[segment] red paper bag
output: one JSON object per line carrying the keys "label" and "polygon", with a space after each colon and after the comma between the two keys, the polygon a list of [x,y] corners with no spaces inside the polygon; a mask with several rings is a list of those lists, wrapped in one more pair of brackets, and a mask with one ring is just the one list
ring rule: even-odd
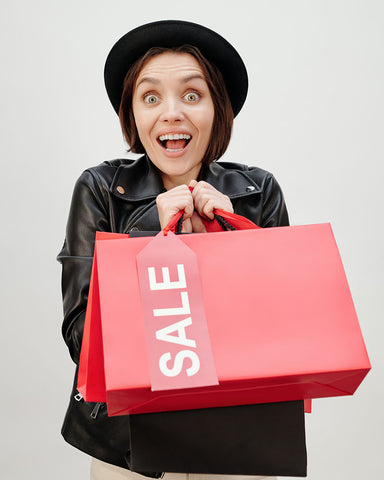
{"label": "red paper bag", "polygon": [[[101,323],[100,301],[97,262],[97,249],[95,245],[94,258],[92,268],[85,321],[80,356],[77,386],[78,390],[86,401],[93,402],[106,402],[105,378]],[[96,245],[98,240],[109,239],[127,238],[126,234],[113,234],[101,232],[96,232]]]}
{"label": "red paper bag", "polygon": [[[113,234],[105,232],[96,232],[94,259],[92,268],[86,315],[83,336],[79,367],[77,388],[82,395],[87,401],[96,402],[106,402],[105,379],[104,364],[101,328],[101,318],[98,275],[97,264],[97,242],[100,240],[108,240],[129,237],[125,234]],[[202,219],[208,232],[230,229],[258,229],[259,227],[247,218],[218,209],[215,209],[215,221],[209,221]],[[181,230],[181,223],[183,215],[183,211],[179,211],[167,226],[165,231],[175,232],[179,225]],[[209,359],[211,373],[208,379],[206,376],[206,382],[214,384],[218,384],[216,375],[212,376],[212,371],[214,370],[213,359]],[[209,347],[208,355],[212,355]]]}
{"label": "red paper bag", "polygon": [[[150,237],[102,240],[97,236],[93,279],[97,274],[100,312],[92,317],[102,319],[94,327],[102,330],[103,361],[95,360],[97,375],[101,374],[104,366],[106,397],[109,415],[261,403],[353,394],[370,368],[369,362],[339,254],[330,226],[324,224],[306,226],[186,235],[176,237],[193,251],[197,257],[208,329],[219,385],[173,390],[151,391],[147,346],[136,261],[137,256],[154,239]],[[163,238],[166,251],[168,238]],[[96,399],[92,401],[102,401],[105,397]]]}

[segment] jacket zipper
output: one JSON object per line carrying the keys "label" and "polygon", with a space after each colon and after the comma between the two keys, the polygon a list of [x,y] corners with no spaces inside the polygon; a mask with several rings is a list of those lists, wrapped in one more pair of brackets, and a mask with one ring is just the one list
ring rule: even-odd
{"label": "jacket zipper", "polygon": [[[94,419],[96,419],[99,413],[99,412],[103,405],[103,402],[97,402],[92,410],[91,414],[89,415]],[[83,397],[81,393],[79,391],[75,396],[74,394],[74,399],[79,402],[83,400]]]}
{"label": "jacket zipper", "polygon": [[92,411],[90,415],[93,419],[96,419],[98,415],[101,408],[102,408],[103,404],[102,402],[97,402]]}

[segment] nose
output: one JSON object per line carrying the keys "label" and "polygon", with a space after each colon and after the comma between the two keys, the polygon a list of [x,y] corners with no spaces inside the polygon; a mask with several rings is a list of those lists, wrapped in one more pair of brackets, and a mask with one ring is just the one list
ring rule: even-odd
{"label": "nose", "polygon": [[184,119],[184,115],[182,106],[182,102],[175,98],[169,98],[162,101],[162,111],[160,116],[160,120],[164,122],[174,123],[175,122],[179,122]]}

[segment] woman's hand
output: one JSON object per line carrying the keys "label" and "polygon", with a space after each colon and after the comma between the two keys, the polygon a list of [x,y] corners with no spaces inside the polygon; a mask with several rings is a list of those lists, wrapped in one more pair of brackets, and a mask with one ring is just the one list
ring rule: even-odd
{"label": "woman's hand", "polygon": [[[217,208],[228,212],[233,213],[233,207],[229,197],[220,192],[207,182],[192,180],[189,185],[181,185],[159,195],[156,200],[161,228],[164,228],[180,210],[184,210],[184,214],[182,228],[182,233],[189,233],[193,232],[198,233],[207,232],[201,217],[211,220],[214,218],[213,210]],[[189,187],[193,188],[192,194]]]}
{"label": "woman's hand", "polygon": [[184,210],[184,214],[182,228],[182,233],[189,233],[193,232],[191,218],[194,212],[193,197],[187,185],[181,185],[158,195],[156,200],[158,211],[161,228],[163,230],[172,219],[180,210]]}
{"label": "woman's hand", "polygon": [[194,208],[201,217],[211,220],[213,220],[214,216],[213,212],[215,208],[221,209],[232,214],[234,212],[232,204],[228,196],[224,195],[207,182],[203,181],[197,182],[196,180],[192,180],[188,186],[194,188],[192,193]]}

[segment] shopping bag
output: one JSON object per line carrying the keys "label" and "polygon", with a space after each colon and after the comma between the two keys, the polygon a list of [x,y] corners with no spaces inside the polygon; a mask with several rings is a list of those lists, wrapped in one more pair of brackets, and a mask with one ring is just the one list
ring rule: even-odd
{"label": "shopping bag", "polygon": [[304,416],[302,402],[281,402],[252,405],[129,415],[130,431],[130,451],[127,460],[131,470],[142,472],[156,471],[230,475],[306,476],[307,459],[305,441]]}
{"label": "shopping bag", "polygon": [[[78,374],[77,389],[85,400],[91,402],[106,402],[105,378],[101,323],[100,301],[97,264],[97,248],[95,248],[91,274],[87,305],[80,356]],[[104,239],[110,239],[127,238],[126,234],[113,234],[101,232],[97,232],[96,237],[96,241]]]}
{"label": "shopping bag", "polygon": [[[161,239],[166,250],[169,236],[162,234],[155,238],[114,238],[113,234],[97,235],[94,275],[98,278],[98,292],[100,299],[100,315],[95,315],[97,328],[101,328],[103,357],[98,366],[98,375],[104,375],[106,395],[102,398],[88,397],[92,401],[107,401],[109,415],[241,405],[353,394],[370,368],[368,358],[341,261],[329,224],[209,233],[177,236],[177,240],[183,243],[197,254],[206,318],[219,385],[173,390],[151,391],[149,361],[137,269],[136,258],[150,242]],[[79,389],[87,401],[87,393],[79,383]]]}
{"label": "shopping bag", "polygon": [[[96,237],[94,255],[94,259],[92,267],[86,314],[83,334],[82,345],[79,364],[79,369],[77,387],[79,392],[86,401],[95,402],[106,402],[105,377],[102,338],[101,313],[100,308],[98,274],[97,265],[97,243],[102,240],[121,239],[131,236],[132,237],[154,236],[157,232],[133,232],[129,235],[125,234],[102,232],[96,232]],[[215,208],[213,221],[202,219],[205,226],[208,232],[241,229],[255,229],[260,228],[247,218]],[[165,232],[169,231],[179,233],[181,230],[183,211],[180,211],[166,227]]]}

